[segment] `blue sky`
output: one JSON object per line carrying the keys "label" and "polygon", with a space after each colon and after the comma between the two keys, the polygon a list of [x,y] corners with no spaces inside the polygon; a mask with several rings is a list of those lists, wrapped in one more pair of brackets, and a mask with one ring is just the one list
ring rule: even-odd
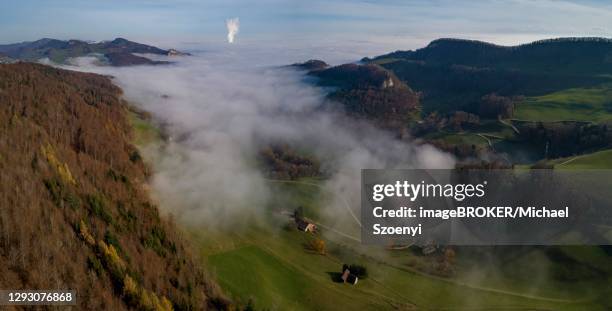
{"label": "blue sky", "polygon": [[540,38],[563,36],[599,36],[612,37],[612,6],[608,1],[507,0],[474,1],[462,0],[432,0],[428,1],[406,0],[355,1],[343,0],[269,0],[249,1],[227,0],[99,0],[76,1],[61,0],[22,0],[3,3],[0,13],[0,42],[5,43],[51,37],[63,39],[74,38],[96,40],[108,39],[120,36],[136,40],[175,43],[217,41],[222,42],[225,38],[224,20],[231,17],[240,17],[241,27],[238,41],[289,41],[315,42],[319,40],[340,43],[347,41],[357,42],[361,40],[383,44],[413,47],[438,37],[459,37],[481,39],[507,44],[522,42]]}

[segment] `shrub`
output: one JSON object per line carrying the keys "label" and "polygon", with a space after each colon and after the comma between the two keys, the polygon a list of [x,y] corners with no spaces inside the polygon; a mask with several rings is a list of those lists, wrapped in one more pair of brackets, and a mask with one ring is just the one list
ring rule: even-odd
{"label": "shrub", "polygon": [[64,187],[62,183],[55,179],[50,179],[52,180],[45,180],[44,183],[51,196],[52,200],[56,206],[61,207],[63,206],[63,197]]}
{"label": "shrub", "polygon": [[84,240],[91,246],[95,245],[95,241],[94,237],[90,234],[88,228],[83,220],[81,220],[78,225],[77,228],[81,237]]}
{"label": "shrub", "polygon": [[106,210],[106,206],[105,201],[101,195],[87,195],[87,202],[89,207],[93,214],[99,217],[109,224],[113,224],[113,219],[111,214]]}
{"label": "shrub", "polygon": [[[160,256],[165,257],[166,255],[166,251],[164,247],[166,243],[166,236],[165,231],[161,228],[156,226],[151,229],[148,235],[143,238],[142,241],[142,245],[153,250]],[[176,253],[176,246],[170,248]]]}
{"label": "shrub", "polygon": [[41,146],[41,151],[47,160],[56,170],[62,179],[64,181],[71,184],[77,184],[71,173],[67,164],[65,163],[62,164],[57,158],[55,154],[51,145],[48,143],[45,145]]}
{"label": "shrub", "polygon": [[308,248],[313,251],[319,254],[324,255],[326,254],[326,246],[325,241],[319,238],[315,238],[308,243]]}
{"label": "shrub", "polygon": [[54,179],[44,180],[44,183],[51,196],[52,200],[56,206],[60,207],[64,207],[66,204],[73,209],[75,209],[79,207],[81,203],[80,198],[75,194],[58,178],[52,178]]}
{"label": "shrub", "polygon": [[130,155],[129,159],[130,159],[131,162],[138,162],[142,160],[142,158],[138,151],[136,150],[134,150]]}
{"label": "shrub", "polygon": [[92,270],[96,273],[96,275],[100,276],[104,273],[104,269],[101,262],[100,261],[97,257],[93,256],[89,256],[87,260],[88,268]]}
{"label": "shrub", "polygon": [[70,207],[73,209],[77,209],[81,205],[81,201],[78,195],[75,194],[71,192],[69,192],[64,196],[64,200],[68,205]]}
{"label": "shrub", "polygon": [[119,179],[119,175],[111,168],[109,168],[106,175],[108,175],[106,176],[114,181],[117,181]]}
{"label": "shrub", "polygon": [[109,269],[121,272],[125,271],[126,265],[123,259],[119,255],[116,249],[111,245],[107,245],[104,241],[100,240],[98,244],[100,252],[105,260]]}
{"label": "shrub", "polygon": [[117,172],[111,168],[109,168],[106,174],[107,177],[116,182],[119,181],[125,184],[129,184],[129,180],[128,177],[123,174]]}
{"label": "shrub", "polygon": [[124,254],[123,250],[116,236],[110,231],[106,231],[104,238],[104,240],[108,245],[112,246],[120,252],[118,253]]}
{"label": "shrub", "polygon": [[130,305],[135,305],[138,300],[138,288],[136,283],[130,276],[126,274],[123,280],[123,294],[125,298],[127,303]]}
{"label": "shrub", "polygon": [[172,311],[173,309],[172,304],[165,296],[159,297],[153,292],[147,290],[139,286],[130,276],[126,275],[123,282],[123,294],[128,304],[141,310],[162,311]]}

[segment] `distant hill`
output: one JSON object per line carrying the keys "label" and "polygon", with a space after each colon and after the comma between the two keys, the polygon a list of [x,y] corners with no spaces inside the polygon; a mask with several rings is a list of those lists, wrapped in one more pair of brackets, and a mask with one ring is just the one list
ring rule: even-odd
{"label": "distant hill", "polygon": [[483,68],[513,70],[536,73],[551,73],[571,75],[587,75],[608,74],[612,73],[612,40],[603,38],[560,38],[537,41],[517,46],[502,46],[480,41],[456,39],[438,39],[433,41],[426,47],[412,51],[399,51],[376,57],[370,60],[366,58],[365,61],[373,61],[383,59],[391,59],[420,61],[432,65],[459,65]]}
{"label": "distant hill", "polygon": [[112,84],[108,78],[100,75],[62,70],[39,64],[22,62],[0,65],[0,190],[1,201],[0,220],[0,287],[19,289],[76,289],[79,310],[188,310],[222,309],[228,306],[213,281],[206,276],[172,222],[163,218],[150,199],[144,184],[149,176],[149,169],[143,162],[136,148],[131,144],[132,128],[128,121],[126,103],[120,98],[121,90]]}
{"label": "distant hill", "polygon": [[312,59],[302,63],[297,63],[290,65],[293,67],[298,68],[309,71],[313,71],[325,69],[329,67],[329,65],[325,62],[321,60],[313,59]]}
{"label": "distant hill", "polygon": [[358,117],[368,119],[373,121],[382,127],[400,131],[407,127],[411,121],[418,119],[419,109],[419,95],[398,78],[391,72],[380,66],[372,64],[363,65],[353,64],[347,64],[328,68],[323,61],[309,61],[303,64],[293,65],[304,68],[311,68],[309,75],[316,77],[319,85],[333,88],[328,97],[334,101],[342,104],[344,110],[350,114]]}
{"label": "distant hill", "polygon": [[399,81],[390,72],[379,66],[375,65],[345,64],[310,73],[320,78],[321,85],[337,87],[345,89],[360,88],[378,88],[383,89],[387,87],[395,87],[394,83]]}
{"label": "distant hill", "polygon": [[424,94],[423,104],[425,112],[437,110],[447,111],[462,110],[476,112],[478,102],[482,96],[492,93],[508,96],[524,95],[529,96],[540,95],[572,87],[588,87],[607,82],[612,74],[612,40],[601,38],[561,38],[539,41],[517,46],[501,46],[479,41],[455,39],[440,39],[432,41],[428,46],[414,51],[398,51],[373,58],[364,58],[363,62],[379,64],[392,71],[402,80]]}
{"label": "distant hill", "polygon": [[107,61],[114,66],[121,66],[144,65],[151,65],[170,64],[166,61],[154,61],[149,59],[145,57],[135,55],[131,53],[119,52],[112,52],[104,54]]}
{"label": "distant hill", "polygon": [[0,53],[0,64],[3,64],[10,63],[14,62],[14,60],[6,55]]}
{"label": "distant hill", "polygon": [[435,40],[425,47],[415,50],[397,51],[372,58],[363,58],[360,62],[331,67],[321,61],[313,60],[291,66],[309,71],[309,75],[317,78],[317,84],[328,88],[328,98],[339,103],[349,115],[367,119],[380,127],[392,130],[402,138],[406,134],[421,143],[429,143],[454,154],[461,160],[482,159],[486,165],[505,167],[515,163],[535,163],[538,159],[586,153],[606,148],[612,144],[609,134],[612,114],[612,39],[598,38],[563,38],[543,40],[515,46],[502,46],[480,41],[444,38]]}
{"label": "distant hill", "polygon": [[91,43],[79,40],[69,40],[65,41],[45,38],[36,41],[11,44],[4,45],[0,45],[0,53],[4,54],[12,58],[27,61],[37,61],[44,58],[47,58],[57,63],[64,63],[70,58],[93,55],[98,57],[103,61],[113,66],[123,66],[147,64],[164,64],[168,62],[160,62],[151,60],[145,57],[133,55],[134,53],[141,54],[150,54],[174,56],[177,55],[186,55],[186,53],[182,53],[173,49],[165,50],[155,47],[130,41],[122,38],[118,38],[111,41],[104,41],[95,43]]}

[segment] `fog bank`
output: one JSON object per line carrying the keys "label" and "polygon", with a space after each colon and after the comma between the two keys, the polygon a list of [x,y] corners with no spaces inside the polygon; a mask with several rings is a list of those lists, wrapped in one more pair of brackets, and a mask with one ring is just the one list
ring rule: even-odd
{"label": "fog bank", "polygon": [[326,102],[324,90],[316,87],[305,78],[305,74],[291,68],[274,66],[283,60],[275,57],[275,51],[240,49],[233,45],[225,49],[204,50],[189,57],[172,58],[176,63],[169,66],[140,66],[123,68],[97,67],[88,64],[86,59],[79,60],[79,69],[113,75],[117,84],[123,88],[127,100],[143,109],[152,113],[156,121],[164,125],[170,140],[161,146],[147,146],[144,151],[154,160],[153,190],[163,212],[171,213],[181,222],[196,225],[205,224],[212,227],[236,226],[261,216],[266,203],[274,195],[255,158],[260,149],[270,143],[282,142],[310,152],[322,160],[323,168],[332,175],[324,183],[325,188],[334,194],[332,201],[324,209],[323,217],[356,222],[348,214],[359,216],[360,183],[360,170],[364,168],[447,168],[453,165],[453,158],[427,146],[418,147],[406,142],[399,141],[367,124],[343,117],[341,112],[332,112],[323,108],[334,104]]}

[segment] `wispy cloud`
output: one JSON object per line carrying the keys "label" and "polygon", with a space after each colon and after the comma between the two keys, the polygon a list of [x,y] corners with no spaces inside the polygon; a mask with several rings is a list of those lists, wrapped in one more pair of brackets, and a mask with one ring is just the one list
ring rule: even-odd
{"label": "wispy cloud", "polygon": [[362,168],[409,167],[445,168],[453,166],[453,158],[431,147],[418,146],[398,139],[369,125],[320,108],[325,102],[325,95],[322,90],[305,82],[303,74],[294,70],[273,66],[278,62],[289,62],[282,54],[274,54],[276,49],[265,46],[230,46],[224,43],[221,49],[181,59],[173,66],[143,66],[120,68],[85,66],[80,69],[113,75],[125,92],[125,97],[131,102],[150,112],[166,125],[171,141],[159,148],[152,146],[147,153],[153,157],[155,165],[153,184],[164,210],[172,212],[182,221],[197,224],[205,222],[212,226],[236,225],[257,218],[271,198],[270,185],[256,164],[255,158],[262,147],[272,143],[289,143],[298,150],[306,150],[324,161],[325,168],[332,176],[324,185],[335,195],[325,210],[330,216],[335,213],[347,214],[346,200],[350,202],[355,214],[359,213],[359,178]]}
{"label": "wispy cloud", "polygon": [[448,0],[423,1],[419,0],[383,0],[377,1],[323,0],[301,1],[271,0],[252,1],[240,0],[211,0],[205,1],[187,0],[81,1],[61,0],[55,1],[26,0],[7,3],[0,12],[0,41],[8,42],[47,37],[95,39],[106,39],[116,36],[153,39],[178,42],[189,40],[226,40],[225,18],[239,15],[242,23],[249,26],[241,31],[241,40],[257,40],[267,38],[292,38],[314,42],[325,40],[341,43],[346,41],[363,40],[379,43],[384,39],[396,49],[415,48],[410,42],[416,42],[420,45],[438,37],[465,37],[490,40],[503,44],[520,43],[534,39],[561,36],[612,36],[612,4],[607,1],[517,0],[490,0],[486,1]]}

